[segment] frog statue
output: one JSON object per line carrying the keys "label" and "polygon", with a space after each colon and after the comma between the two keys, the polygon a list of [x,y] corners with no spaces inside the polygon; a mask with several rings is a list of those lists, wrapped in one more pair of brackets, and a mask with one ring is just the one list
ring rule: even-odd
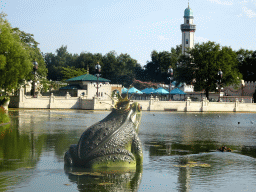
{"label": "frog statue", "polygon": [[135,168],[139,165],[142,165],[143,159],[142,147],[138,135],[139,126],[142,114],[140,105],[136,102],[131,104],[127,94],[126,98],[122,98],[121,95],[118,95],[118,100],[115,104],[110,114],[102,120],[89,127],[81,136],[78,144],[71,145],[69,149],[65,154],[64,161],[66,166],[92,168],[105,168],[124,167]]}

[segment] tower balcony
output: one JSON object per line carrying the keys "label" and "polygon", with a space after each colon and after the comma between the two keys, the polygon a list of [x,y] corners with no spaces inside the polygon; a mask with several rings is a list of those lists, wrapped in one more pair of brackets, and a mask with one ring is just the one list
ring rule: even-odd
{"label": "tower balcony", "polygon": [[190,24],[181,24],[181,31],[188,31],[195,32],[196,29],[196,25]]}

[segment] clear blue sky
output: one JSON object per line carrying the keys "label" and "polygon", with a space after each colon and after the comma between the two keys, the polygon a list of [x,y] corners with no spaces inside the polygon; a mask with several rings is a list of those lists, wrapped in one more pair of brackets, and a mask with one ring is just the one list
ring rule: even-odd
{"label": "clear blue sky", "polygon": [[[153,50],[162,51],[170,51],[171,47],[181,44],[181,33],[180,26],[183,22],[184,11],[188,4],[188,0],[0,0],[0,6],[2,11],[8,14],[7,18],[13,27],[17,27],[21,30],[34,35],[35,40],[40,43],[39,47],[43,53],[54,52],[63,45],[67,45],[68,53],[75,53],[88,52],[105,54],[110,51],[115,50],[117,54],[124,53],[128,53],[131,57],[135,59],[143,66],[150,59],[150,55]],[[229,46],[236,50],[240,48],[256,50],[256,0],[190,0],[190,7],[194,13],[194,23],[198,26],[195,35],[195,42],[212,41],[219,43],[221,45]]]}

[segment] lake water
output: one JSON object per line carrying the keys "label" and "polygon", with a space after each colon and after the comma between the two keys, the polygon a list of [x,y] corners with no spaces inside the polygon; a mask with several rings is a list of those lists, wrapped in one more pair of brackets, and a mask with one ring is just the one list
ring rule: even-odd
{"label": "lake water", "polygon": [[[0,127],[0,191],[130,191],[184,191],[202,192],[209,191],[213,192],[228,191],[236,192],[245,191],[255,191],[256,187],[256,113],[188,113],[166,112],[143,112],[139,135],[143,148],[143,167],[137,170],[113,169],[90,170],[80,169],[73,169],[64,167],[63,156],[71,144],[76,144],[84,130],[94,123],[102,119],[110,113],[109,111],[54,110],[18,110],[9,112],[12,121],[10,126],[6,128]],[[215,150],[223,145],[231,148],[233,152],[220,152]]]}

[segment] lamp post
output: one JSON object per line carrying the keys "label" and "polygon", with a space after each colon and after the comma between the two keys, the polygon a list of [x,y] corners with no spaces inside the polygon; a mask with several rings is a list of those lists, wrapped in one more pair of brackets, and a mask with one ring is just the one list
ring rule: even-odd
{"label": "lamp post", "polygon": [[38,68],[38,62],[37,64],[36,60],[32,63],[34,64],[33,68],[34,74],[33,89],[33,94],[32,92],[33,97],[36,97],[35,92],[35,86],[36,76],[36,72]]}
{"label": "lamp post", "polygon": [[221,88],[220,85],[221,87],[221,82],[223,74],[223,73],[220,68],[217,74],[218,75],[217,80],[219,92],[219,99],[218,99],[220,102],[220,92]]}
{"label": "lamp post", "polygon": [[167,73],[170,74],[170,78],[169,76],[168,78],[170,82],[169,83],[169,101],[171,97],[170,93],[171,89],[170,91],[171,83],[172,78],[173,80],[173,70],[171,66],[170,66]]}
{"label": "lamp post", "polygon": [[100,75],[101,69],[101,65],[100,67],[99,61],[95,67],[96,71],[97,83],[97,94],[96,94],[98,98],[98,87],[99,89],[98,84],[98,80]]}

